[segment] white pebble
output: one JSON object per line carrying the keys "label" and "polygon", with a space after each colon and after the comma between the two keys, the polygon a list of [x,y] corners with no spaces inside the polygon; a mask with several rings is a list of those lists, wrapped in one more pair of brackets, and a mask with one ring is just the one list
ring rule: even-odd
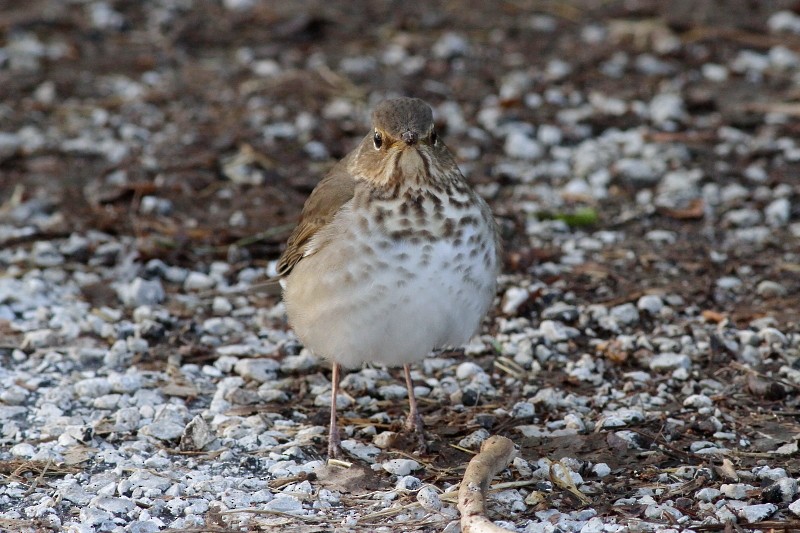
{"label": "white pebble", "polygon": [[441,499],[435,489],[429,486],[424,486],[417,492],[417,500],[424,509],[430,512],[438,512],[442,507]]}
{"label": "white pebble", "polygon": [[651,370],[658,371],[672,370],[680,368],[689,369],[692,365],[690,357],[687,355],[675,353],[661,353],[663,354],[656,355],[650,362],[649,366]]}
{"label": "white pebble", "polygon": [[193,271],[188,274],[188,275],[184,281],[183,286],[184,290],[191,291],[207,290],[213,288],[216,283],[214,279],[205,273]]}
{"label": "white pebble", "polygon": [[747,498],[747,492],[756,488],[752,485],[741,483],[735,483],[733,484],[722,484],[720,487],[720,491],[728,498],[736,500],[743,500]]}
{"label": "white pebble", "polygon": [[460,364],[456,370],[456,377],[460,380],[465,380],[470,379],[475,376],[484,373],[483,369],[480,366],[473,362],[468,361]]}
{"label": "white pebble", "polygon": [[383,469],[391,474],[402,477],[402,476],[406,476],[411,473],[411,472],[420,468],[420,464],[416,461],[408,459],[394,459],[383,462],[381,466]]}
{"label": "white pebble", "polygon": [[767,518],[777,511],[778,507],[774,504],[770,503],[765,504],[749,505],[738,510],[738,515],[749,523],[755,523],[763,520]]}
{"label": "white pebble", "polygon": [[543,149],[540,143],[536,140],[530,137],[524,132],[520,130],[513,130],[507,135],[504,147],[505,154],[510,157],[527,160],[535,160],[542,156]]}
{"label": "white pebble", "polygon": [[598,478],[603,478],[609,475],[611,471],[610,467],[605,463],[597,463],[592,469],[592,470]]}
{"label": "white pebble", "polygon": [[485,440],[489,438],[490,434],[486,429],[482,428],[470,434],[459,441],[459,446],[469,449],[475,450],[479,449],[481,445]]}

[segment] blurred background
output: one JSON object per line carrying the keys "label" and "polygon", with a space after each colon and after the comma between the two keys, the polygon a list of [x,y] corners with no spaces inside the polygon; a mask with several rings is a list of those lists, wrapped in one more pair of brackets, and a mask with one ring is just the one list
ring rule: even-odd
{"label": "blurred background", "polygon": [[96,230],[114,238],[130,238],[142,262],[155,258],[201,270],[217,259],[232,263],[231,277],[245,267],[268,267],[280,252],[308,193],[331,165],[351,149],[367,131],[369,108],[386,95],[416,95],[433,104],[443,137],[469,179],[491,203],[502,226],[507,249],[506,272],[561,284],[585,302],[621,303],[653,289],[683,296],[686,306],[728,313],[741,324],[769,313],[781,322],[797,320],[798,189],[800,116],[800,1],[533,1],[471,2],[186,0],[118,1],[4,0],[0,2],[0,248],[30,250],[33,243]]}

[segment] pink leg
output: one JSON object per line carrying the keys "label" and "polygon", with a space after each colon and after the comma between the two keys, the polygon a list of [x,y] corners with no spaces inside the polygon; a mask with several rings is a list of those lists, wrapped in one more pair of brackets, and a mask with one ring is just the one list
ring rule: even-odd
{"label": "pink leg", "polygon": [[422,452],[427,448],[424,434],[423,421],[418,409],[413,387],[413,384],[410,373],[410,365],[405,363],[404,368],[405,377],[408,393],[410,410],[405,423],[406,430],[416,432],[419,448]]}
{"label": "pink leg", "polygon": [[341,447],[341,441],[337,421],[337,397],[339,386],[340,368],[339,364],[334,362],[332,368],[332,381],[331,400],[330,423],[330,427],[328,449],[328,455],[329,459],[334,458],[340,458],[343,454]]}

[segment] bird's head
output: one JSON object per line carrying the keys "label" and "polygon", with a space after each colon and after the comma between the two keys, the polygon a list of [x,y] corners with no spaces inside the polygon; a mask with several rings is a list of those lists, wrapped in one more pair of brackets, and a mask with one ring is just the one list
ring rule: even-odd
{"label": "bird's head", "polygon": [[385,100],[378,104],[372,115],[372,130],[363,140],[352,163],[352,173],[358,179],[366,179],[376,186],[396,186],[405,183],[424,183],[438,180],[443,175],[457,170],[451,155],[436,133],[432,110],[422,99],[402,97]]}

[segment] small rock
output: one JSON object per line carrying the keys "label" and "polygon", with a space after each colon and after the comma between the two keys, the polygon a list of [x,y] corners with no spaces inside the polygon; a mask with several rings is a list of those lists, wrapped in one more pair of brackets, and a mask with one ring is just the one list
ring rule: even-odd
{"label": "small rock", "polygon": [[36,450],[31,444],[27,443],[20,443],[11,447],[10,452],[14,457],[21,457],[28,458],[32,457],[36,454]]}
{"label": "small rock", "polygon": [[237,362],[234,367],[235,372],[245,379],[256,381],[262,383],[276,379],[277,372],[280,368],[280,363],[274,359],[264,358],[262,359],[242,359]]}
{"label": "small rock", "polygon": [[77,397],[81,399],[93,399],[108,394],[111,390],[111,385],[107,378],[89,378],[77,382],[73,385],[73,389]]}
{"label": "small rock", "polygon": [[767,224],[773,227],[782,227],[787,225],[791,215],[791,207],[789,199],[785,198],[778,198],[770,203],[764,210],[765,217]]}
{"label": "small rock", "polygon": [[541,318],[549,320],[558,320],[564,322],[573,322],[577,320],[580,314],[578,309],[576,306],[567,304],[563,302],[557,302],[548,307],[541,312]]}
{"label": "small rock", "polygon": [[89,505],[96,507],[117,515],[129,513],[131,511],[136,508],[135,502],[130,499],[117,497],[105,496],[99,496],[92,499]]}
{"label": "small rock", "polygon": [[657,295],[645,295],[640,297],[637,303],[637,308],[642,311],[646,312],[650,315],[654,316],[658,314],[664,306],[663,300]]}
{"label": "small rock", "polygon": [[188,451],[200,451],[204,449],[206,445],[213,441],[216,438],[208,424],[200,415],[196,415],[185,428],[182,434],[179,446],[181,450]]}
{"label": "small rock", "polygon": [[641,422],[645,419],[643,414],[640,410],[624,408],[606,414],[602,420],[602,427],[607,428],[625,427],[636,423]]}
{"label": "small rock", "polygon": [[397,400],[401,399],[406,398],[408,393],[406,387],[398,384],[387,384],[379,387],[377,391],[378,395],[382,398],[388,400]]}
{"label": "small rock", "polygon": [[233,307],[231,303],[227,298],[220,296],[216,296],[213,301],[212,306],[212,312],[216,315],[228,315],[232,311]]}
{"label": "small rock", "polygon": [[417,492],[417,500],[427,512],[437,512],[441,510],[442,506],[441,500],[435,489],[429,486],[424,486]]}
{"label": "small rock", "polygon": [[690,369],[692,365],[691,358],[687,355],[667,352],[657,355],[650,361],[649,366],[650,369],[656,371],[663,371],[674,370],[679,368]]}
{"label": "small rock", "polygon": [[272,511],[287,513],[292,513],[301,512],[303,509],[303,503],[296,497],[288,494],[283,493],[279,494],[273,499],[266,503],[265,508]]}
{"label": "small rock", "polygon": [[603,478],[609,475],[611,471],[610,467],[605,463],[598,463],[592,468],[592,472],[599,478]]}
{"label": "small rock", "polygon": [[381,464],[382,468],[389,473],[400,477],[408,475],[413,471],[420,468],[420,464],[416,461],[408,459],[392,459]]}
{"label": "small rock", "polygon": [[787,477],[783,477],[771,485],[763,489],[762,494],[762,501],[774,503],[787,502],[791,501],[798,492],[798,484],[795,479]]}
{"label": "small rock", "polygon": [[711,487],[707,487],[697,491],[695,494],[696,498],[702,501],[711,502],[717,499],[723,493],[719,490]]}
{"label": "small rock", "polygon": [[211,289],[215,286],[216,282],[213,278],[206,274],[201,272],[191,271],[187,276],[183,283],[184,290],[189,291],[199,291]]}
{"label": "small rock", "polygon": [[777,511],[777,505],[770,503],[764,504],[748,505],[739,509],[737,514],[747,522],[750,523],[754,523],[759,522],[767,518]]}
{"label": "small rock", "polygon": [[382,449],[387,449],[393,446],[397,438],[398,434],[392,431],[384,431],[379,433],[373,437],[373,444],[378,447]]}
{"label": "small rock", "polygon": [[530,295],[529,291],[526,289],[515,287],[510,287],[505,293],[503,297],[501,309],[504,314],[511,316],[515,315],[520,306],[527,301]]}
{"label": "small rock", "polygon": [[489,438],[490,434],[486,429],[482,428],[470,434],[459,441],[459,446],[469,449],[475,450],[479,449],[481,445],[485,440]]}
{"label": "small rock", "polygon": [[484,374],[483,370],[480,366],[475,363],[467,361],[459,365],[456,370],[456,375],[457,379],[462,380],[466,380],[470,379],[479,374]]}
{"label": "small rock", "polygon": [[20,348],[25,351],[31,351],[37,349],[53,346],[58,343],[59,338],[55,331],[48,329],[40,329],[26,332],[21,343]]}
{"label": "small rock", "polygon": [[173,210],[173,204],[170,200],[150,195],[142,197],[139,209],[140,213],[145,214],[155,214],[165,216],[170,214]]}
{"label": "small rock", "polygon": [[447,32],[440,37],[433,45],[432,50],[434,57],[442,59],[450,59],[459,56],[465,56],[469,53],[470,47],[469,43],[465,37],[457,33],[451,32]]}
{"label": "small rock", "polygon": [[575,328],[569,327],[558,321],[548,320],[543,320],[538,327],[545,338],[552,343],[556,343],[563,342],[572,338],[578,337],[581,333]]}
{"label": "small rock", "polygon": [[684,101],[680,95],[672,93],[663,93],[654,97],[651,101],[649,105],[650,116],[653,122],[658,125],[664,125],[667,121],[678,120],[682,119],[686,114],[684,106]]}
{"label": "small rock", "polygon": [[368,444],[364,444],[354,439],[348,439],[341,442],[342,448],[351,455],[368,463],[374,463],[376,458],[381,452],[380,448]]}
{"label": "small rock", "polygon": [[403,476],[398,479],[395,487],[400,490],[406,490],[411,491],[419,489],[421,485],[421,481],[416,477],[408,475],[407,476]]}
{"label": "small rock", "polygon": [[615,319],[623,324],[628,325],[634,324],[639,321],[639,314],[637,308],[631,302],[613,307],[610,311],[610,315]]}
{"label": "small rock", "polygon": [[510,415],[514,418],[532,418],[535,414],[535,409],[534,405],[528,402],[518,402],[512,407]]}
{"label": "small rock", "polygon": [[780,33],[784,32],[791,33],[800,34],[800,16],[788,10],[774,12],[768,19],[767,24],[770,32],[775,33]]}
{"label": "small rock", "polygon": [[656,184],[661,179],[662,171],[655,162],[634,158],[622,158],[617,161],[614,167],[621,178],[635,186],[643,187]]}
{"label": "small rock", "polygon": [[747,492],[756,488],[751,485],[742,483],[736,483],[734,484],[722,484],[720,487],[720,491],[728,498],[736,500],[743,500],[747,498]]}
{"label": "small rock", "polygon": [[147,435],[163,441],[168,441],[175,440],[181,437],[183,434],[185,427],[184,425],[171,420],[160,419],[144,426],[139,430],[140,434]]}
{"label": "small rock", "polygon": [[536,140],[528,136],[524,131],[515,129],[510,132],[506,138],[504,149],[505,153],[510,157],[527,160],[534,160],[540,158],[544,151],[540,143]]}
{"label": "small rock", "polygon": [[800,499],[796,500],[788,506],[789,511],[796,515],[796,516],[800,517]]}
{"label": "small rock", "polygon": [[694,408],[709,407],[713,405],[713,400],[709,397],[705,395],[701,394],[694,394],[689,396],[685,399],[683,403],[684,407],[692,407]]}
{"label": "small rock", "polygon": [[764,342],[769,345],[777,344],[778,345],[785,346],[788,342],[787,336],[779,330],[773,327],[763,327],[758,333],[758,337]]}
{"label": "small rock", "polygon": [[141,278],[137,278],[128,284],[121,284],[117,286],[117,292],[120,299],[126,306],[135,307],[146,305],[156,305],[162,302],[166,296],[162,285],[159,279],[147,280]]}
{"label": "small rock", "polygon": [[739,278],[731,276],[725,276],[717,279],[716,284],[717,287],[724,290],[733,290],[737,289],[742,286],[742,282]]}
{"label": "small rock", "polygon": [[769,280],[763,280],[756,286],[756,293],[765,298],[774,298],[784,296],[788,293],[785,287],[779,283]]}

